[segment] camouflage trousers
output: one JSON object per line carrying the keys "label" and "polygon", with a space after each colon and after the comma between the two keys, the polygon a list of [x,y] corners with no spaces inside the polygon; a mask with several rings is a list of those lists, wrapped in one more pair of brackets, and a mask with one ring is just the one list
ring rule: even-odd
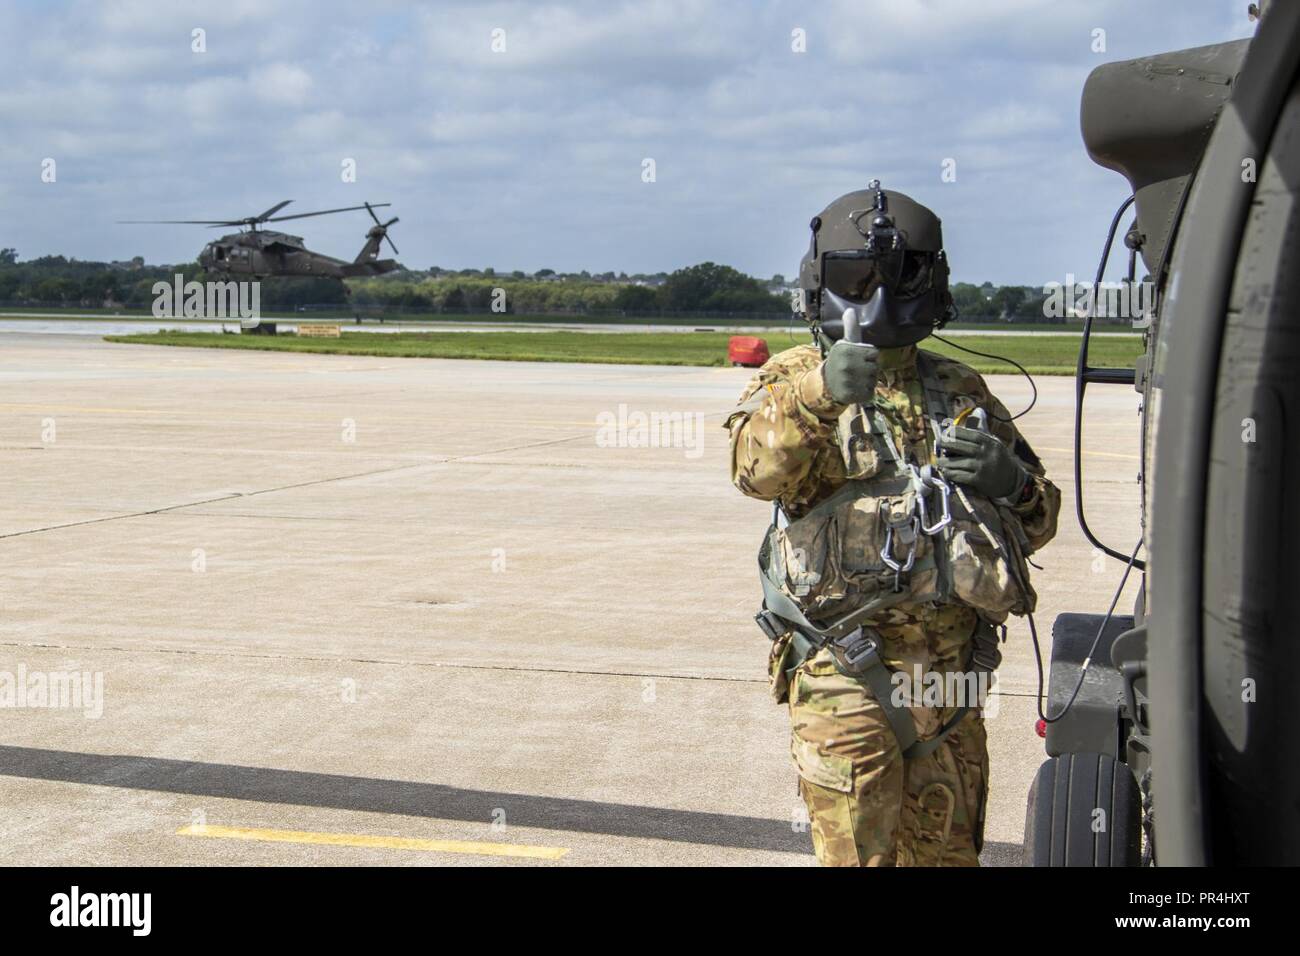
{"label": "camouflage trousers", "polygon": [[[905,761],[884,710],[862,682],[839,672],[829,651],[824,650],[800,664],[789,681],[788,696],[792,728],[792,753],[799,776],[799,790],[807,807],[815,854],[824,866],[976,866],[982,845],[988,775],[988,755],[983,718],[971,711],[931,754]],[[900,623],[879,625],[884,660],[889,667],[911,673],[915,664],[925,671],[945,672],[966,667],[975,615],[968,608],[946,607]],[[932,737],[955,710],[912,706],[908,708],[921,739]]]}

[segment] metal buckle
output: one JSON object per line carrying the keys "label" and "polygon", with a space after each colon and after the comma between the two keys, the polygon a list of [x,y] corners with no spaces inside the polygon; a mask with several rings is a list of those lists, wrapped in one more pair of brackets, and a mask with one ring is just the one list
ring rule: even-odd
{"label": "metal buckle", "polygon": [[832,642],[831,651],[841,671],[852,674],[859,674],[863,672],[863,664],[874,654],[878,652],[878,646],[874,636],[867,633],[862,626],[858,626],[855,630]]}
{"label": "metal buckle", "polygon": [[755,614],[754,619],[759,628],[769,640],[775,642],[790,628],[781,626],[784,622],[773,612],[765,608]]}
{"label": "metal buckle", "polygon": [[905,562],[900,563],[893,554],[893,547],[895,527],[893,523],[887,523],[886,538],[880,552],[881,559],[886,566],[897,573],[910,571],[914,565],[916,556],[917,545],[915,534],[921,525],[918,518],[914,516],[906,522],[912,526],[913,534],[910,549]]}

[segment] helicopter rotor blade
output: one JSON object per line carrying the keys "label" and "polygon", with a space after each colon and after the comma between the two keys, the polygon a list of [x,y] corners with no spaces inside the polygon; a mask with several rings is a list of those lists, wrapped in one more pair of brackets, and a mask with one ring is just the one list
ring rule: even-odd
{"label": "helicopter rotor blade", "polygon": [[367,210],[377,224],[380,224],[372,209],[387,207],[390,203],[369,204],[298,214],[274,217],[273,213],[287,206],[293,200],[287,200],[274,206],[259,215],[232,220],[121,220],[118,224],[193,224],[214,227],[250,227],[255,229],[258,224],[265,222],[276,222],[363,209]]}
{"label": "helicopter rotor blade", "polygon": [[251,218],[256,221],[260,222],[270,220],[268,219],[281,209],[290,204],[293,200],[287,200],[277,204],[259,215]]}
{"label": "helicopter rotor blade", "polygon": [[[366,204],[357,206],[348,207],[291,215],[268,218],[260,221],[275,222],[296,219],[355,210],[367,208]],[[384,203],[380,204],[374,204],[379,207],[392,205],[389,203]]]}

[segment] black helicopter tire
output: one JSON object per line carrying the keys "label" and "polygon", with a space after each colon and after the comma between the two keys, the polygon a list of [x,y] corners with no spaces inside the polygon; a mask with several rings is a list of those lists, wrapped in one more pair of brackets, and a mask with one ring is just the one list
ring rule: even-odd
{"label": "black helicopter tire", "polygon": [[1022,863],[1030,867],[1124,867],[1141,865],[1141,815],[1139,787],[1129,768],[1108,755],[1092,753],[1070,753],[1048,759],[1039,769],[1030,791]]}

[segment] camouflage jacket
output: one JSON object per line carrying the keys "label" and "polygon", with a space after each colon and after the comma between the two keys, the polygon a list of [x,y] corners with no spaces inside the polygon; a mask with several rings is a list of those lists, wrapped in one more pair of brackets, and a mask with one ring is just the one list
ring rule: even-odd
{"label": "camouflage jacket", "polygon": [[[730,432],[732,481],[745,495],[767,501],[779,501],[787,516],[795,519],[836,491],[849,478],[837,433],[838,421],[846,407],[835,402],[826,391],[821,371],[821,354],[814,345],[801,345],[777,354],[759,370],[725,423]],[[1055,534],[1061,493],[1045,476],[1043,464],[1012,422],[1006,408],[990,393],[982,377],[965,364],[930,352],[938,378],[950,399],[953,417],[968,408],[981,407],[989,413],[989,430],[1012,449],[1032,479],[1033,487],[1027,497],[1013,508],[1033,551],[1045,545]],[[916,365],[916,347],[881,352],[881,370],[874,399],[898,449],[907,460],[933,462],[933,436],[926,422],[923,391]]]}

